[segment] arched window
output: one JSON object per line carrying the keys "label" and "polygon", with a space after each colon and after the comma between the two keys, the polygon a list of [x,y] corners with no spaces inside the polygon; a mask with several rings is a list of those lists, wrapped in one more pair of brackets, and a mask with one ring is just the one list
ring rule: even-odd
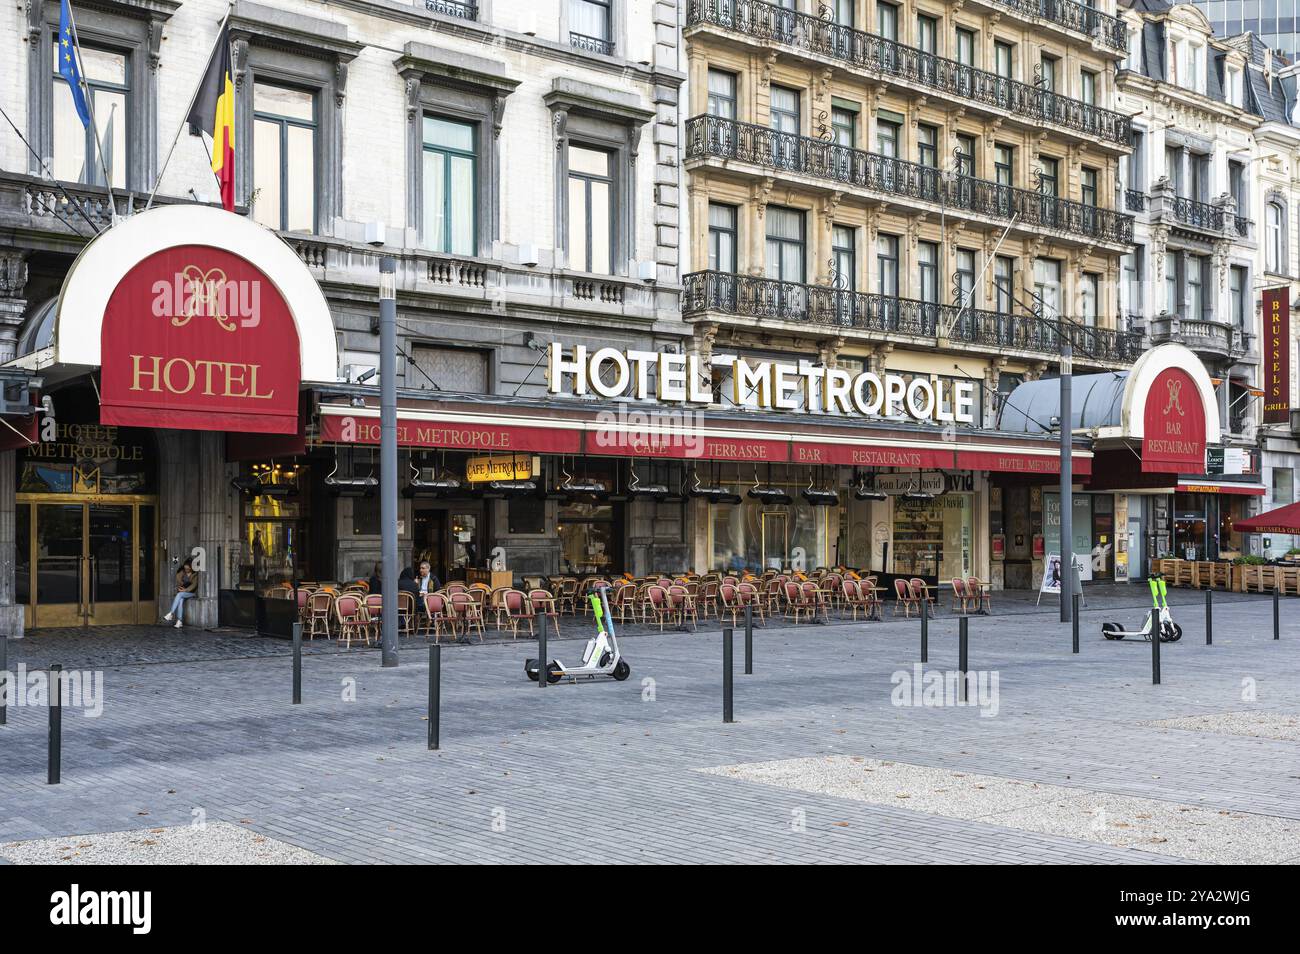
{"label": "arched window", "polygon": [[1285,208],[1279,201],[1269,200],[1266,209],[1266,263],[1267,271],[1274,274],[1282,274],[1285,270]]}

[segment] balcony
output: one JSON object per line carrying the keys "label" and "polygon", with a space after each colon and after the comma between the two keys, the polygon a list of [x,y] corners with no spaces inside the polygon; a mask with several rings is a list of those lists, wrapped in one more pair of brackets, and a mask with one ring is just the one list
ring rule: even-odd
{"label": "balcony", "polygon": [[1123,150],[1129,149],[1131,121],[1126,116],[864,32],[756,0],[690,0],[686,27],[713,26],[754,41],[783,44],[815,57],[828,59],[932,93],[975,104],[998,114],[1004,114],[1037,128],[1049,123],[1080,138]]}
{"label": "balcony", "polygon": [[1126,54],[1128,49],[1127,25],[1116,17],[1102,12],[1074,0],[983,0],[990,8],[1007,10],[1030,22],[1046,22],[1054,26],[1089,38],[1114,53]]}
{"label": "balcony", "polygon": [[1240,328],[1226,323],[1210,320],[1184,318],[1166,313],[1161,313],[1148,321],[1148,331],[1152,345],[1174,342],[1186,346],[1200,357],[1215,360],[1239,361],[1252,351],[1254,336]]}
{"label": "balcony", "polygon": [[685,161],[715,159],[747,163],[769,170],[804,175],[839,187],[850,186],[893,198],[900,197],[933,204],[948,212],[964,212],[1034,231],[1049,229],[1093,242],[1127,245],[1132,243],[1133,221],[1131,216],[1069,200],[969,176],[945,173],[939,169],[757,125],[713,116],[699,116],[686,121]]}
{"label": "balcony", "polygon": [[[1126,190],[1126,207],[1135,212],[1134,205],[1139,201],[1143,208],[1150,211],[1150,220],[1153,224],[1162,222],[1190,231],[1208,234],[1214,237],[1234,237],[1248,239],[1251,233],[1252,220],[1236,213],[1236,203],[1230,196],[1224,195],[1210,202],[1201,201],[1177,194],[1170,181],[1162,177],[1154,185],[1149,195],[1133,190]],[[1130,194],[1135,197],[1132,202],[1129,198]]]}
{"label": "balcony", "polygon": [[612,41],[602,38],[590,36],[574,32],[569,32],[570,46],[583,51],[608,56],[613,56],[616,47]]}
{"label": "balcony", "polygon": [[473,21],[478,19],[478,8],[475,2],[461,2],[461,0],[424,0],[426,10],[433,13],[456,18]]}
{"label": "balcony", "polygon": [[1015,315],[833,288],[713,271],[686,274],[681,309],[686,318],[708,314],[802,326],[813,333],[841,334],[859,332],[865,337],[902,340],[933,347],[937,339],[977,351],[1015,351],[1041,358],[1060,355],[1062,333],[1070,338],[1078,362],[1103,366],[1131,364],[1140,354],[1140,335],[1055,321],[1035,315]]}

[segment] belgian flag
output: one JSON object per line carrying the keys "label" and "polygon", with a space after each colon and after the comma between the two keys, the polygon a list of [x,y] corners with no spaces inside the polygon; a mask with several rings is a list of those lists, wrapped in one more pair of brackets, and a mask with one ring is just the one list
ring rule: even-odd
{"label": "belgian flag", "polygon": [[228,25],[223,25],[187,118],[191,131],[196,135],[207,133],[212,139],[211,165],[219,184],[222,204],[227,211],[234,211],[235,198],[234,143],[235,136],[234,115],[234,90]]}

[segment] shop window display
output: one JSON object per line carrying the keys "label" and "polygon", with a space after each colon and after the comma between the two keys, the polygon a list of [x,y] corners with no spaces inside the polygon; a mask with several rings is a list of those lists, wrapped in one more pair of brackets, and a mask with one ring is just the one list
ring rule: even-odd
{"label": "shop window display", "polygon": [[894,548],[893,563],[894,573],[945,579],[970,576],[973,571],[972,540],[972,495],[959,493],[946,493],[927,500],[910,500],[899,497],[894,498],[893,535]]}

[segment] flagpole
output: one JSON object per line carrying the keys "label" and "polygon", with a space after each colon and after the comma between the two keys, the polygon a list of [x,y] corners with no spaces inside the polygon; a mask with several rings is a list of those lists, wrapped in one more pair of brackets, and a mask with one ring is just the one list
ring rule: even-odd
{"label": "flagpole", "polygon": [[[184,112],[164,162],[160,168],[148,198],[144,211],[149,211],[161,183],[162,178],[178,143],[181,134],[187,122],[187,118],[192,110],[205,76],[201,73],[195,85],[191,98]],[[218,37],[221,36],[233,11],[234,4],[232,0],[218,28]]]}
{"label": "flagpole", "polygon": [[73,50],[77,60],[79,80],[88,109],[101,171],[104,177],[109,200],[110,225],[115,225],[117,220],[116,202],[110,177],[105,160],[94,110],[94,96],[86,80],[85,69],[80,47],[79,36],[71,1],[67,6],[73,43]]}

